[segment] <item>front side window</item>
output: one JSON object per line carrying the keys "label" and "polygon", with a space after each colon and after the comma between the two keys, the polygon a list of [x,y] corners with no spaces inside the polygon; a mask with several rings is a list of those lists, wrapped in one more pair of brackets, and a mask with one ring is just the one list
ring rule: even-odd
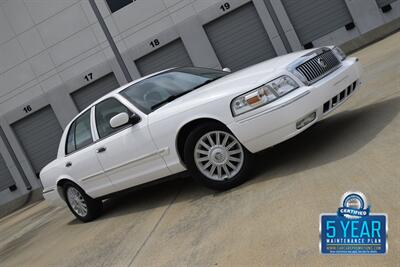
{"label": "front side window", "polygon": [[110,124],[110,120],[115,116],[123,112],[127,113],[131,117],[132,113],[129,109],[114,98],[110,98],[96,105],[95,111],[96,121],[97,130],[100,138],[103,138],[108,136],[119,130],[124,126],[117,128],[112,128]]}
{"label": "front side window", "polygon": [[120,94],[126,98],[143,112],[147,114],[155,110],[164,104],[184,94],[201,87],[206,84],[229,74],[225,72],[211,69],[190,67],[180,68],[171,70],[146,79],[132,85],[120,92]]}
{"label": "front side window", "polygon": [[90,111],[91,110],[87,111],[72,123],[68,133],[66,144],[66,154],[68,154],[87,146],[94,142],[93,141],[91,130],[90,117]]}

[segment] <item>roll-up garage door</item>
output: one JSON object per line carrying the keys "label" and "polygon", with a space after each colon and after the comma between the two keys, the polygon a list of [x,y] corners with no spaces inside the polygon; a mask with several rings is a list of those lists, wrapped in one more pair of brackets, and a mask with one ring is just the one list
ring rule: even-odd
{"label": "roll-up garage door", "polygon": [[143,76],[166,69],[175,67],[194,66],[183,43],[181,39],[178,39],[136,60],[135,63],[139,71]]}
{"label": "roll-up garage door", "polygon": [[345,3],[345,0],[304,0],[300,1],[296,0],[281,0],[284,6],[288,16],[295,30],[302,45],[304,45],[342,27],[352,22],[353,20]]}
{"label": "roll-up garage door", "polygon": [[254,6],[252,3],[248,3],[225,15],[205,25],[204,28],[220,62],[223,67],[228,67],[233,70],[237,70],[260,62],[276,56],[276,53]]}
{"label": "roll-up garage door", "polygon": [[47,106],[38,111],[12,124],[11,126],[18,139],[37,176],[43,167],[56,158],[59,144],[62,133],[62,129],[51,107]]}
{"label": "roll-up garage door", "polygon": [[15,184],[15,183],[4,160],[2,156],[0,154],[0,191],[4,191],[3,190],[8,188]]}
{"label": "roll-up garage door", "polygon": [[390,4],[398,0],[376,0],[376,2],[379,8],[383,8],[382,7]]}
{"label": "roll-up garage door", "polygon": [[120,86],[113,72],[109,74],[104,76],[85,86],[72,93],[71,95],[79,111],[81,111],[95,101],[111,91],[116,89]]}

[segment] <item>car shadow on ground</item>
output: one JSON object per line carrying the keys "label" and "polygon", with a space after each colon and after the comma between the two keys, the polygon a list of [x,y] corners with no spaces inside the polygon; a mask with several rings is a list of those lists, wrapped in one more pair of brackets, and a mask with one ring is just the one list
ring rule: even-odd
{"label": "car shadow on ground", "polygon": [[[195,201],[205,196],[225,194],[241,188],[247,185],[281,177],[305,170],[318,167],[344,158],[354,153],[369,143],[393,120],[400,111],[400,97],[396,97],[352,110],[346,110],[332,115],[293,138],[257,154],[253,176],[250,181],[239,187],[227,192],[218,193],[203,187],[195,182],[186,174],[181,175],[177,178],[166,181],[156,185],[136,190],[108,200],[104,202],[104,214],[97,220],[105,220],[115,217],[136,213],[161,207],[166,207],[174,202],[187,201]],[[73,220],[68,224],[76,224],[78,220]],[[184,194],[180,194],[183,190]]]}
{"label": "car shadow on ground", "polygon": [[352,110],[346,110],[328,117],[297,136],[258,154],[257,161],[258,168],[255,174],[257,176],[263,175],[263,179],[269,179],[274,177],[268,177],[268,173],[279,170],[279,176],[285,176],[296,172],[314,168],[342,159],[352,154],[361,149],[375,138],[396,116],[400,111],[400,97],[396,97]]}

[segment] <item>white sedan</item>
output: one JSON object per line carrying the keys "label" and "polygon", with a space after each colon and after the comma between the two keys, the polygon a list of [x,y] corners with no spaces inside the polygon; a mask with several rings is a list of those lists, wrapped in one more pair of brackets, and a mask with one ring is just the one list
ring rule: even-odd
{"label": "white sedan", "polygon": [[223,71],[193,67],[169,69],[132,82],[106,95],[81,112],[66,128],[61,139],[57,158],[43,169],[40,175],[44,188],[43,196],[49,201],[61,203],[65,201],[74,215],[83,222],[92,220],[98,216],[102,207],[102,200],[108,198],[111,194],[187,170],[207,187],[219,190],[225,190],[238,185],[247,179],[252,154],[284,141],[300,133],[324,117],[351,96],[360,84],[360,66],[357,58],[347,57],[338,47],[325,47],[293,53],[272,59],[233,73]]}

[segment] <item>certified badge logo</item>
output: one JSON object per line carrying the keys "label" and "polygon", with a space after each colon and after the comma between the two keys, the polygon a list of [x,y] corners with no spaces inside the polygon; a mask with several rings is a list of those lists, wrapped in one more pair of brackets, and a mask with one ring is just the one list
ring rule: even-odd
{"label": "certified badge logo", "polygon": [[364,194],[360,192],[348,192],[343,195],[340,203],[341,205],[337,212],[338,216],[343,216],[349,219],[358,219],[362,217],[370,215],[369,214],[369,209],[368,203]]}
{"label": "certified badge logo", "polygon": [[370,207],[364,194],[360,192],[347,192],[342,196],[337,213],[321,214],[320,219],[320,252],[323,254],[385,254],[388,248],[387,241],[388,220],[386,214],[370,213]]}

